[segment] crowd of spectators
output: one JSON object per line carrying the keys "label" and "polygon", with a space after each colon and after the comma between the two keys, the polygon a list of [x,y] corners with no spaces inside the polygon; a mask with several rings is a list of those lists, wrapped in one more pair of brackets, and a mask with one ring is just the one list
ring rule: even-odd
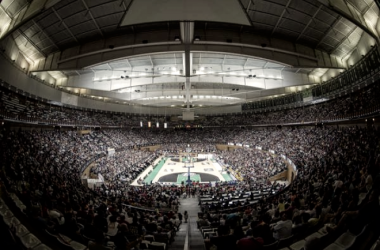
{"label": "crowd of spectators", "polygon": [[232,151],[221,151],[216,155],[216,159],[224,165],[231,169],[246,182],[254,185],[260,183],[264,183],[264,184],[268,182],[268,178],[284,171],[288,169],[284,159],[281,156],[272,154],[267,151],[263,151],[255,149],[242,147],[244,148],[239,148]]}
{"label": "crowd of spectators", "polygon": [[[274,111],[257,111],[231,115],[209,116],[201,116],[194,121],[185,123],[188,124],[206,126],[216,126],[249,125],[272,124],[297,123],[311,122],[340,119],[354,117],[359,117],[366,114],[379,111],[380,107],[379,99],[380,89],[380,84],[373,84],[361,90],[329,101],[305,106]],[[119,126],[140,127],[140,122],[147,126],[149,120],[159,121],[162,124],[167,121],[168,117],[159,116],[155,117],[119,113],[90,111],[68,108],[34,100],[30,98],[2,87],[0,88],[0,114],[8,118],[30,121],[35,121],[56,124],[60,124],[98,126]],[[186,124],[182,121],[169,121],[169,127],[174,127]],[[153,128],[156,122],[153,122]]]}
{"label": "crowd of spectators", "polygon": [[106,157],[99,158],[95,160],[94,165],[91,169],[91,174],[94,174],[95,176],[102,175],[104,179],[111,183],[116,184],[123,182],[129,183],[133,180],[145,169],[150,165],[155,158],[155,154],[152,155],[150,152],[142,151],[138,151],[131,149],[120,151],[110,156]]}
{"label": "crowd of spectators", "polygon": [[[116,216],[123,225],[123,215],[128,225],[136,224],[142,230],[148,230],[150,224],[158,225],[156,233],[163,232],[171,237],[175,234],[172,224],[179,218],[177,213],[179,198],[185,191],[185,187],[165,187],[155,186],[132,187],[127,184],[158,155],[133,149],[139,142],[162,143],[161,153],[185,149],[189,143],[197,151],[218,153],[221,160],[245,176],[243,182],[216,186],[202,185],[192,188],[191,194],[216,194],[223,192],[249,191],[267,187],[268,183],[252,181],[262,179],[265,172],[270,176],[285,168],[281,155],[285,155],[294,162],[298,170],[297,177],[288,190],[280,195],[269,195],[262,198],[258,204],[240,203],[234,211],[205,210],[205,223],[221,226],[221,235],[225,234],[225,225],[232,229],[234,239],[239,240],[248,235],[261,236],[265,245],[273,240],[300,233],[305,229],[328,222],[337,224],[329,229],[332,233],[354,225],[357,229],[371,222],[378,222],[378,213],[373,213],[379,204],[373,201],[378,197],[379,166],[375,164],[379,150],[380,131],[375,128],[371,130],[357,127],[329,127],[289,128],[273,128],[253,130],[243,129],[208,129],[193,131],[177,131],[172,135],[168,131],[124,130],[95,131],[82,135],[73,131],[55,131],[51,130],[17,131],[2,128],[0,132],[1,155],[3,162],[2,179],[10,189],[16,192],[27,208],[27,212],[40,227],[63,232],[72,238],[79,237],[77,232],[88,232],[88,236],[94,236],[97,228],[107,234],[106,226],[114,222]],[[94,174],[101,173],[109,182],[91,191],[80,183],[81,168],[90,160],[104,153],[107,146],[112,146],[125,150],[116,152],[115,156],[107,158],[103,157],[98,159],[93,170]],[[230,142],[251,146],[251,148],[239,149],[233,152],[218,152],[213,145],[224,141],[224,145]],[[171,210],[164,216],[156,212],[139,212],[124,205],[143,206]],[[273,150],[277,156],[251,149],[257,146],[265,150]],[[361,219],[359,224],[355,219],[346,224],[351,213]],[[211,243],[218,245],[217,240],[212,239]],[[257,226],[264,228],[266,230],[257,230]],[[263,186],[253,186],[258,182]]]}
{"label": "crowd of spectators", "polygon": [[[258,204],[250,205],[241,204],[239,209],[223,211],[214,210],[206,211],[200,222],[207,226],[218,227],[219,236],[205,241],[208,246],[215,245],[219,249],[252,249],[252,241],[259,246],[271,244],[277,240],[283,240],[293,235],[293,239],[302,239],[313,233],[326,223],[330,225],[321,230],[329,236],[342,234],[348,228],[354,235],[361,232],[365,225],[378,234],[376,227],[379,222],[379,185],[380,181],[379,170],[380,165],[379,154],[379,147],[380,131],[355,128],[328,128],[264,130],[242,132],[242,138],[250,138],[245,142],[250,143],[254,142],[258,145],[275,150],[277,153],[285,155],[295,162],[298,169],[298,176],[290,186],[288,190],[279,195],[265,197]],[[216,197],[226,191],[218,187],[210,189],[206,194]],[[313,238],[313,248],[306,249],[323,249],[322,245],[327,242]],[[248,187],[240,187],[236,190],[249,191]],[[251,240],[247,244],[247,235]]]}

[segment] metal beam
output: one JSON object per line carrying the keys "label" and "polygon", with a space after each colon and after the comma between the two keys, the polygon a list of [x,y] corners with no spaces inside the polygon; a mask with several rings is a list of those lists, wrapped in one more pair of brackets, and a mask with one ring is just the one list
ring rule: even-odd
{"label": "metal beam", "polygon": [[47,55],[43,52],[41,50],[26,34],[25,35],[21,29],[18,30],[18,31],[32,46],[40,53],[45,57],[47,57]]}
{"label": "metal beam", "polygon": [[91,12],[91,11],[88,6],[84,0],[81,0],[83,5],[84,5],[87,10],[89,15],[90,15],[91,18],[98,30],[102,37],[104,37],[104,35],[95,19],[94,18]]}
{"label": "metal beam", "polygon": [[318,47],[328,35],[329,35],[330,31],[334,30],[334,28],[336,25],[342,18],[340,15],[333,23],[330,27],[330,28],[327,32],[326,31],[324,35],[319,42],[315,47],[315,48],[319,48]]}
{"label": "metal beam", "polygon": [[62,24],[73,38],[78,44],[79,42],[72,32],[71,31],[63,20],[56,11],[54,7],[51,8],[55,14]]}
{"label": "metal beam", "polygon": [[[317,58],[303,55],[298,53],[277,51],[276,49],[258,48],[249,46],[245,47],[227,43],[207,43],[203,44],[194,44],[190,45],[190,51],[195,52],[200,52],[204,51],[210,52],[223,53],[223,55],[239,55],[255,59],[260,58],[272,62],[280,64],[283,66],[298,67],[308,68],[319,67],[323,68],[324,67],[331,68],[331,66],[323,65],[318,64]],[[119,51],[119,54],[109,50],[95,53],[95,52],[84,55],[76,56],[59,61],[57,68],[52,68],[49,70],[61,70],[84,69],[89,68],[123,58],[135,57],[140,55],[149,54],[153,51],[157,54],[171,52],[182,53],[186,50],[184,45],[155,45],[151,44],[144,49],[135,50],[133,47]],[[309,63],[301,65],[295,60],[297,57],[302,58]],[[95,57],[92,55],[102,53],[104,57]],[[191,70],[189,70],[189,75],[193,74]],[[86,60],[86,58],[90,58],[93,60]],[[184,75],[185,73],[186,68],[184,68]],[[287,57],[283,57],[284,53]],[[201,55],[199,58],[201,63]],[[107,61],[103,59],[107,57]],[[288,61],[292,59],[292,63]],[[229,53],[224,52],[229,50]],[[269,50],[266,52],[262,50]],[[272,53],[274,52],[280,52],[278,53]],[[110,55],[106,53],[111,53]]]}
{"label": "metal beam", "polygon": [[42,34],[44,34],[45,37],[58,49],[60,49],[56,44],[50,37],[50,36],[47,35],[44,31],[34,19],[33,20],[32,19],[33,23],[38,29]]}
{"label": "metal beam", "polygon": [[[368,24],[364,24],[359,20],[357,20],[351,12],[350,8],[348,6],[347,2],[344,0],[342,1],[345,3],[351,14],[351,15],[348,14],[344,11],[339,8],[335,5],[331,4],[335,1],[328,1],[328,5],[325,1],[322,0],[319,0],[320,3],[324,5],[337,14],[344,17],[345,18],[360,28],[369,35],[378,43],[379,43],[379,39],[376,34],[374,34],[366,25]],[[362,19],[364,19],[363,15],[362,17],[361,15]]]}
{"label": "metal beam", "polygon": [[[347,34],[345,36],[338,44],[334,47],[333,52],[343,44],[345,40],[348,40],[350,43],[349,38],[349,36],[359,27],[356,27]],[[354,47],[356,47],[355,45]]]}
{"label": "metal beam", "polygon": [[296,41],[297,42],[302,36],[312,22],[316,16],[322,8],[322,5],[320,5],[316,12],[314,14],[309,21],[302,31],[297,38]]}
{"label": "metal beam", "polygon": [[190,44],[191,44],[193,40],[194,28],[194,23],[190,22],[181,22],[181,32],[182,40],[184,44],[185,51],[184,56],[185,54],[185,63],[184,61],[185,69],[185,75],[186,79],[185,86],[186,100],[187,110],[191,109],[190,108],[190,96],[191,83],[190,78],[192,74],[191,69],[192,62],[190,50]]}
{"label": "metal beam", "polygon": [[245,8],[241,0],[237,1],[239,2],[243,10],[245,10],[245,13],[247,18],[251,25],[252,27],[253,25],[253,23],[250,17],[248,12],[249,10],[250,5],[252,4],[252,0],[250,0],[247,8]]}
{"label": "metal beam", "polygon": [[279,18],[275,26],[272,31],[271,35],[273,35],[275,31],[280,23],[284,15],[287,10],[287,9],[290,4],[292,0],[288,0],[288,1],[283,11],[282,12],[282,13]]}

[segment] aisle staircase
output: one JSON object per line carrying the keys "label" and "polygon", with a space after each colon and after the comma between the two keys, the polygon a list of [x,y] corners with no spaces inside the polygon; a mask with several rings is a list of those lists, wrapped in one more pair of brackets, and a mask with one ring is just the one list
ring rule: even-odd
{"label": "aisle staircase", "polygon": [[200,212],[200,208],[198,204],[198,198],[184,198],[180,199],[180,203],[179,210],[183,215],[186,210],[190,216],[186,224],[184,218],[179,230],[176,235],[175,240],[170,247],[170,250],[205,250],[204,244],[204,240],[201,233],[197,227],[198,212]]}

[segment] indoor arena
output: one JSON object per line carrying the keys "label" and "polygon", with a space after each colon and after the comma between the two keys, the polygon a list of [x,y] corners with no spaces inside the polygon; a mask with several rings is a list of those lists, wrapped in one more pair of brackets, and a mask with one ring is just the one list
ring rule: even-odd
{"label": "indoor arena", "polygon": [[380,250],[380,245],[380,4],[380,0],[0,0],[0,250],[366,250]]}

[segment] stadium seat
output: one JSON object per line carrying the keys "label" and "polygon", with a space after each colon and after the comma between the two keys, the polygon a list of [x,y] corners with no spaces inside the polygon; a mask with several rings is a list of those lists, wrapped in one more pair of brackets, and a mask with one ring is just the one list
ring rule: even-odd
{"label": "stadium seat", "polygon": [[17,218],[13,216],[14,217],[4,217],[3,220],[5,224],[9,227],[16,226],[20,224],[20,222]]}
{"label": "stadium seat", "polygon": [[169,241],[170,239],[168,234],[154,234],[155,241],[157,242],[166,243],[164,244],[169,244]]}
{"label": "stadium seat", "polygon": [[59,235],[57,238],[58,242],[64,247],[65,247],[69,249],[79,250],[83,250],[86,249],[86,246],[78,242],[74,241],[70,238],[64,235],[60,234]]}
{"label": "stadium seat", "polygon": [[16,226],[16,228],[15,232],[16,236],[20,238],[21,237],[29,233],[29,231],[24,225],[20,224]]}
{"label": "stadium seat", "polygon": [[13,215],[13,213],[7,208],[9,207],[4,207],[0,209],[0,214],[3,218],[12,217]]}
{"label": "stadium seat", "polygon": [[51,248],[50,248],[44,244],[41,244],[33,248],[33,250],[51,250]]}
{"label": "stadium seat", "polygon": [[345,250],[345,248],[343,248],[340,246],[334,243],[331,244],[325,248],[323,249],[326,250]]}
{"label": "stadium seat", "polygon": [[39,239],[32,234],[30,233],[21,237],[20,240],[25,248],[30,249],[32,249],[41,243]]}
{"label": "stadium seat", "polygon": [[153,242],[149,244],[148,247],[149,249],[160,250],[164,250],[166,249],[166,245],[165,243],[157,242]]}
{"label": "stadium seat", "polygon": [[65,242],[64,240],[59,237],[56,238],[58,243],[59,243],[61,249],[66,250],[73,250],[73,249],[70,244]]}
{"label": "stadium seat", "polygon": [[286,247],[292,244],[293,240],[294,240],[294,236],[292,234],[290,237],[279,240],[279,244],[278,247],[281,248]]}
{"label": "stadium seat", "polygon": [[205,232],[204,234],[204,238],[210,238],[214,236],[217,236],[216,232],[212,231],[208,232]]}
{"label": "stadium seat", "polygon": [[80,243],[75,241],[71,241],[70,244],[71,247],[75,250],[85,250],[87,247],[84,245]]}
{"label": "stadium seat", "polygon": [[316,232],[310,235],[305,238],[306,241],[310,240],[312,238],[320,238],[324,235],[320,234],[322,233]]}
{"label": "stadium seat", "polygon": [[358,235],[355,235],[348,231],[342,234],[334,243],[345,249],[346,249],[352,246],[355,242],[356,241],[362,237],[360,236],[363,236],[367,228],[367,226],[366,225]]}
{"label": "stadium seat", "polygon": [[149,241],[143,240],[140,244],[140,249],[148,249],[149,245],[151,242]]}
{"label": "stadium seat", "polygon": [[290,249],[293,250],[299,250],[303,249],[306,241],[305,240],[301,240],[301,241],[296,242],[289,246]]}
{"label": "stadium seat", "polygon": [[380,238],[371,246],[370,250],[380,250]]}
{"label": "stadium seat", "polygon": [[275,241],[274,243],[266,245],[263,246],[263,249],[268,250],[276,250],[278,246],[278,241]]}
{"label": "stadium seat", "polygon": [[327,232],[325,227],[322,227],[322,228],[318,230],[318,234],[319,233],[323,236],[328,234],[328,232]]}
{"label": "stadium seat", "polygon": [[144,238],[146,241],[151,242],[155,241],[155,239],[153,235],[145,235]]}

